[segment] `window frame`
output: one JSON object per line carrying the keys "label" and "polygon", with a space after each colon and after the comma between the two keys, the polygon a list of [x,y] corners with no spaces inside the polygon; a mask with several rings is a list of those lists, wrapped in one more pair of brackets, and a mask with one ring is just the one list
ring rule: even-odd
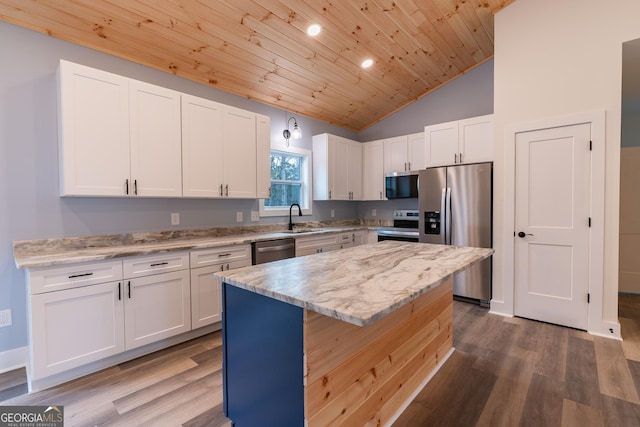
{"label": "window frame", "polygon": [[[303,157],[300,168],[302,188],[302,199],[301,206],[302,214],[307,216],[312,214],[312,151],[306,149],[295,147],[272,147],[270,149],[270,155],[274,151]],[[265,206],[264,199],[259,199],[259,217],[270,217],[289,216],[289,207],[273,207]]]}

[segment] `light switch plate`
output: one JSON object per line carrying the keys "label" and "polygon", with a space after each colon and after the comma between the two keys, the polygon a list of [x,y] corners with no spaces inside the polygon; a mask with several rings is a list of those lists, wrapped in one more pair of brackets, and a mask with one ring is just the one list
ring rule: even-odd
{"label": "light switch plate", "polygon": [[335,210],[333,209],[331,209],[330,214],[331,218],[334,218],[335,216]]}
{"label": "light switch plate", "polygon": [[251,211],[251,221],[259,221],[259,211]]}
{"label": "light switch plate", "polygon": [[238,222],[242,222],[243,220],[243,213],[242,211],[238,211],[236,214],[236,221]]}
{"label": "light switch plate", "polygon": [[376,217],[377,215],[377,211],[376,209],[372,209],[372,217]]}

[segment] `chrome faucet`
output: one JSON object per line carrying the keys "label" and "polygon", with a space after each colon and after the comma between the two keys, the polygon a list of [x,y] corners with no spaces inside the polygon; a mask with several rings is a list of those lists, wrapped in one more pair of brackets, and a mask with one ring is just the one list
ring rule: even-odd
{"label": "chrome faucet", "polygon": [[301,208],[299,204],[298,203],[294,203],[290,205],[289,219],[288,230],[293,230],[292,214],[292,209],[294,206],[298,206],[299,216],[302,216]]}

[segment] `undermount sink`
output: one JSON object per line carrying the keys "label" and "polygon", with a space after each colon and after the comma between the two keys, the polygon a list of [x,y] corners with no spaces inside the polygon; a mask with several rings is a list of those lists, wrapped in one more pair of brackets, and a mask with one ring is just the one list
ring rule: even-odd
{"label": "undermount sink", "polygon": [[319,232],[324,231],[324,229],[318,228],[301,228],[299,229],[289,230],[285,230],[284,233],[293,234],[307,233],[314,232]]}

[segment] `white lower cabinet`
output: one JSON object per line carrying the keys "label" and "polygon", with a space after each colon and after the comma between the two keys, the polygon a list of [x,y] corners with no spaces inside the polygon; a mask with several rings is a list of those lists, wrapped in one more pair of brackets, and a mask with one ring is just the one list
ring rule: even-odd
{"label": "white lower cabinet", "polygon": [[30,299],[31,323],[30,367],[33,378],[42,378],[122,352],[125,348],[124,331],[124,320],[122,298],[122,282],[120,281],[32,295]]}
{"label": "white lower cabinet", "polygon": [[28,270],[29,299],[30,381],[48,377],[66,371],[154,342],[191,330],[191,309],[189,263],[188,252],[176,252],[155,256],[146,256],[130,258],[123,261],[106,261]]}
{"label": "white lower cabinet", "polygon": [[300,237],[296,237],[295,241],[296,249],[296,257],[309,255],[317,253],[321,253],[350,247],[362,244],[364,240],[364,231],[355,231],[351,232],[348,232],[332,234],[328,234]]}
{"label": "white lower cabinet", "polygon": [[125,346],[127,350],[131,349],[180,334],[191,330],[191,308],[189,274],[188,269],[174,272],[164,273],[127,280],[125,304]]}
{"label": "white lower cabinet", "polygon": [[251,245],[236,245],[225,247],[195,251],[190,254],[192,267],[197,267],[191,269],[191,324],[194,329],[221,321],[221,281],[212,276],[216,272],[239,268],[251,265]]}

